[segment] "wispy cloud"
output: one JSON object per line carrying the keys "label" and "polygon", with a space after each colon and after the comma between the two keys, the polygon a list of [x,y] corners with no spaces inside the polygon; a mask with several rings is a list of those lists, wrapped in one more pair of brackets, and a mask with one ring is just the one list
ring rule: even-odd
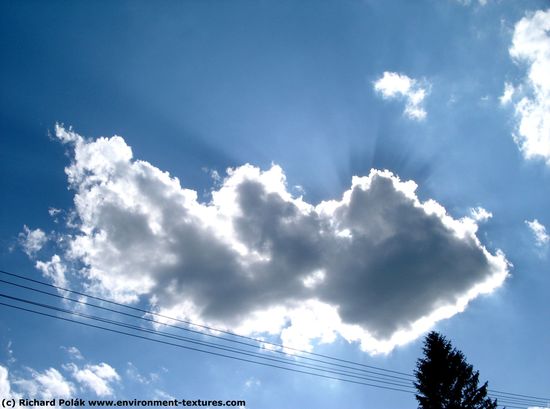
{"label": "wispy cloud", "polygon": [[144,385],[153,383],[159,379],[159,374],[154,372],[147,375],[143,375],[136,367],[132,362],[128,362],[126,372],[127,378],[131,379],[139,383]]}
{"label": "wispy cloud", "polygon": [[68,347],[63,347],[62,345],[61,349],[65,350],[72,359],[81,360],[85,359],[84,358],[84,357],[78,348],[74,346]]}
{"label": "wispy cloud", "polygon": [[480,5],[481,6],[485,6],[488,4],[489,0],[476,0],[478,1],[472,0],[455,0],[459,3],[465,6],[468,6],[476,3]]}
{"label": "wispy cloud", "polygon": [[530,221],[525,220],[525,222],[534,235],[536,245],[540,247],[548,244],[550,240],[550,236],[547,232],[546,227],[542,224],[536,219]]}
{"label": "wispy cloud", "polygon": [[483,222],[488,220],[492,218],[493,214],[482,207],[476,207],[470,209],[470,212],[472,219],[478,222]]}
{"label": "wispy cloud", "polygon": [[41,271],[44,276],[50,279],[56,286],[63,287],[67,287],[67,280],[65,274],[67,269],[65,265],[62,261],[59,255],[55,254],[49,261],[37,261],[35,265],[36,268]]}
{"label": "wispy cloud", "polygon": [[76,364],[70,363],[65,366],[66,369],[71,372],[72,376],[81,386],[94,392],[98,396],[109,396],[113,394],[112,383],[120,380],[120,377],[115,369],[106,363],[101,363],[97,365],[86,365],[82,368],[79,368]]}
{"label": "wispy cloud", "polygon": [[27,225],[23,225],[23,231],[19,235],[19,241],[24,251],[29,257],[33,257],[39,251],[40,251],[45,244],[48,240],[47,236],[43,230],[39,229],[30,230]]}
{"label": "wispy cloud", "polygon": [[515,90],[514,86],[510,83],[506,82],[504,85],[504,89],[503,93],[499,98],[501,105],[506,105],[512,101],[513,96],[515,92]]}

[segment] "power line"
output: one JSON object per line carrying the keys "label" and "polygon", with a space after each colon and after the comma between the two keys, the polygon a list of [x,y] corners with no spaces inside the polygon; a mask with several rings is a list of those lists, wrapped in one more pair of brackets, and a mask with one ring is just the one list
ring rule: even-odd
{"label": "power line", "polygon": [[371,376],[361,376],[355,373],[351,373],[348,371],[336,371],[332,368],[301,364],[297,363],[293,360],[281,358],[273,358],[260,354],[237,348],[221,346],[215,343],[198,341],[194,339],[151,329],[148,329],[114,320],[108,319],[70,310],[12,296],[0,293],[0,297],[60,312],[67,314],[84,318],[138,331],[152,334],[210,348],[266,360],[308,369],[319,370],[338,375],[396,386],[410,388],[415,388],[410,384],[390,382],[387,379],[375,378]]}
{"label": "power line", "polygon": [[358,366],[375,369],[382,371],[406,376],[411,378],[415,378],[411,374],[370,365],[355,362],[322,354],[307,351],[267,341],[261,340],[229,331],[185,320],[167,316],[153,311],[127,305],[92,295],[58,286],[45,282],[2,270],[0,270],[0,273],[11,276],[62,291],[86,297],[111,304],[120,307],[148,314],[162,318],[209,330],[244,339],[250,340],[279,348],[290,350],[304,354],[320,357]]}
{"label": "power line", "polygon": [[500,400],[504,399],[521,401],[523,403],[535,404],[538,405],[547,406],[548,400],[543,398],[539,398],[534,396],[524,395],[526,397],[522,397],[506,396],[509,394],[496,392],[493,390],[487,389],[488,393],[488,396],[499,399]]}
{"label": "power line", "polygon": [[502,394],[507,395],[511,395],[521,397],[532,398],[539,399],[546,402],[550,402],[550,398],[546,397],[537,397],[530,395],[526,395],[514,393],[505,392],[492,389],[490,391],[494,393]]}
{"label": "power line", "polygon": [[[401,389],[394,387],[368,383],[312,372],[286,367],[281,366],[225,354],[196,348],[148,337],[111,328],[105,327],[54,315],[6,303],[0,301],[0,306],[4,306],[15,309],[47,317],[69,322],[74,323],[93,328],[100,329],[110,332],[158,343],[184,349],[207,354],[236,360],[293,372],[334,380],[355,384],[406,393],[414,394],[413,391]],[[506,407],[513,409],[525,409],[529,404],[525,406],[516,406],[507,404]]]}
{"label": "power line", "polygon": [[[252,357],[284,364],[296,367],[326,372],[338,375],[371,381],[388,385],[403,387],[413,389],[410,384],[397,384],[386,380],[380,381],[380,378],[376,379],[358,376],[354,373],[333,371],[326,367],[302,365],[292,360],[284,359],[275,359],[252,353],[243,349],[221,347],[217,344],[208,342],[201,342],[187,337],[183,337],[161,331],[148,329],[101,317],[91,315],[29,300],[0,293],[0,297],[2,297],[44,308],[50,309],[67,314],[97,321],[121,327],[174,339],[198,345]],[[491,398],[496,398],[501,402],[508,405],[508,407],[513,408],[510,404],[540,405],[544,405],[544,402],[527,399],[494,396],[490,395]]]}
{"label": "power line", "polygon": [[519,404],[531,407],[532,406],[534,405],[538,407],[542,407],[546,408],[548,403],[544,402],[527,400],[517,400],[501,397],[492,397],[497,399],[499,404],[502,403],[503,405],[514,404]]}
{"label": "power line", "polygon": [[407,393],[415,393],[413,392],[402,389],[373,384],[325,375],[317,373],[299,370],[272,364],[257,361],[220,353],[200,349],[157,339],[143,336],[97,325],[87,323],[34,310],[1,302],[0,305],[40,315],[56,319],[70,322],[123,335],[159,343],[185,349],[226,358],[275,368],[298,373],[306,374],[314,376],[356,384],[397,391]]}
{"label": "power line", "polygon": [[[126,305],[99,297],[53,285],[46,282],[29,278],[21,275],[0,270],[0,273],[69,293],[74,294],[132,310],[197,327],[226,334],[232,336],[253,341],[258,344],[253,344],[179,326],[124,312],[103,306],[45,291],[0,279],[0,282],[35,292],[88,306],[121,315],[190,332],[199,335],[215,338],[225,342],[231,342],[254,348],[297,358],[327,364],[331,367],[299,364],[292,360],[281,358],[271,358],[245,350],[215,343],[206,341],[202,342],[194,339],[160,331],[147,329],[118,321],[67,310],[52,306],[1,294],[0,296],[21,302],[29,303],[44,308],[52,309],[63,313],[103,322],[108,324],[178,340],[229,352],[316,371],[322,371],[346,377],[352,377],[382,384],[408,388],[413,388],[407,384],[402,384],[403,381],[411,382],[412,380],[390,374],[394,373],[414,378],[414,376],[406,373],[350,361],[330,356],[287,347],[282,345],[246,336],[204,325],[163,315],[152,311]],[[124,332],[61,317],[3,303],[2,305],[46,316],[126,335],[132,336],[183,348],[258,364],[317,376],[386,389],[397,389],[386,386],[376,385],[309,372],[251,360],[204,350]],[[499,407],[501,402],[513,404],[545,406],[549,399],[531,395],[519,394],[494,390],[488,390],[488,397],[499,399]],[[356,368],[306,356],[293,354],[277,349],[264,349],[263,344],[271,345],[276,347],[363,367],[376,369],[388,373],[382,373],[360,368]],[[368,376],[359,376],[355,373],[342,370],[334,366],[368,374]],[[506,405],[510,408],[524,408],[519,406]],[[400,383],[388,382],[387,378],[391,380]],[[398,389],[402,392],[414,392]],[[381,378],[370,374],[377,375],[385,377]]]}
{"label": "power line", "polygon": [[[223,337],[201,331],[192,330],[192,329],[155,320],[141,316],[127,313],[84,301],[67,297],[15,283],[0,279],[0,282],[31,291],[65,300],[118,314],[152,323],[161,325],[217,339],[228,342],[236,343],[257,349],[266,349],[259,345]],[[371,370],[360,368],[356,368],[349,366],[301,355],[297,355],[282,351],[269,349],[270,352],[284,355],[306,360],[330,365],[336,367],[348,369],[358,372],[378,375],[386,378],[411,382],[413,380],[394,375],[377,372]]]}

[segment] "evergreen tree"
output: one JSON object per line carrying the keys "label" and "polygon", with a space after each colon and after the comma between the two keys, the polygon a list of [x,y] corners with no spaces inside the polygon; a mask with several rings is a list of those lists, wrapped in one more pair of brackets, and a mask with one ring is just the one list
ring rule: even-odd
{"label": "evergreen tree", "polygon": [[497,400],[492,401],[487,396],[487,382],[478,388],[479,372],[473,370],[472,365],[468,364],[463,353],[452,347],[451,342],[439,333],[431,332],[426,337],[423,350],[424,356],[418,360],[415,372],[416,379],[415,386],[418,392],[415,397],[419,403],[419,409],[497,409]]}

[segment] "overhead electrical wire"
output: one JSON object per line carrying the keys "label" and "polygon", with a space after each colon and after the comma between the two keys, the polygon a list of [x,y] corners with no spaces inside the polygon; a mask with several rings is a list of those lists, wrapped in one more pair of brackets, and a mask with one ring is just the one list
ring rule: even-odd
{"label": "overhead electrical wire", "polygon": [[[369,383],[347,379],[315,372],[311,372],[253,360],[211,351],[203,350],[199,348],[191,347],[171,342],[148,337],[115,329],[58,316],[6,303],[0,301],[0,306],[3,306],[55,319],[70,322],[93,328],[99,329],[118,334],[158,343],[184,349],[207,354],[236,360],[293,372],[334,380],[355,384],[406,393],[414,394],[414,391],[402,389],[395,387]],[[512,409],[525,409],[527,406],[515,406],[507,404],[505,407]]]}
{"label": "overhead electrical wire", "polygon": [[203,328],[207,330],[217,332],[236,337],[250,340],[275,347],[294,351],[303,354],[311,355],[368,368],[376,369],[384,372],[393,373],[409,377],[414,378],[411,374],[356,362],[299,349],[272,342],[251,337],[225,330],[190,321],[167,316],[153,311],[127,305],[100,297],[69,289],[58,286],[45,282],[2,270],[0,270],[1,274],[9,275],[15,277],[41,285],[96,300],[139,312],[182,323],[192,326]]}
{"label": "overhead electrical wire", "polygon": [[415,393],[413,392],[402,389],[357,381],[312,372],[304,371],[292,368],[266,363],[216,352],[204,350],[171,342],[148,337],[111,328],[101,326],[50,314],[22,307],[2,302],[0,302],[0,305],[52,318],[74,323],[115,333],[128,336],[150,341],[180,348],[236,360],[285,370],[293,372],[301,373],[315,376],[330,379],[362,385],[371,386],[379,388],[408,393]]}
{"label": "overhead electrical wire", "polygon": [[194,339],[160,331],[159,330],[149,329],[118,321],[70,310],[12,296],[0,293],[0,297],[56,311],[61,312],[66,314],[125,328],[160,336],[210,348],[266,360],[308,369],[320,370],[329,373],[376,382],[381,382],[396,386],[414,388],[411,384],[389,382],[387,379],[364,376],[347,371],[335,371],[334,368],[300,364],[293,360],[281,358],[274,358],[260,354],[237,348],[221,346],[215,343],[198,341]]}
{"label": "overhead electrical wire", "polygon": [[[493,398],[497,398],[503,402],[505,401],[509,403],[519,403],[532,404],[543,405],[546,403],[541,401],[546,399],[545,398],[531,397],[531,395],[525,395],[515,394],[507,392],[497,391],[491,391],[492,393],[488,394]],[[115,313],[124,315],[140,319],[144,319],[143,317],[125,313],[115,310],[89,303],[82,302],[82,300],[77,300],[54,294],[40,290],[30,287],[10,282],[4,280],[0,280],[1,282],[12,285],[29,290],[35,291],[46,295],[53,296],[66,300],[76,302],[98,308],[110,311]],[[159,324],[170,326],[176,328],[188,330],[187,328],[179,326],[175,326],[165,323],[148,319],[144,320],[149,321]],[[57,287],[48,283],[42,282],[37,280],[29,279],[27,281],[34,281],[38,283],[52,287],[57,288]],[[309,367],[305,367],[309,369],[320,370],[326,370],[326,367],[315,367],[313,366]],[[22,278],[23,279],[27,279],[27,277],[16,275],[12,273],[8,273],[0,270],[0,272],[10,275]],[[208,336],[212,336],[214,334],[210,334],[200,331],[191,331],[199,334]],[[344,372],[338,372],[337,374],[344,376],[350,376],[348,371]],[[89,294],[79,293],[82,296],[93,298],[100,298],[98,297],[90,296]],[[390,375],[384,374],[376,373],[372,371],[365,371],[368,372],[373,373],[392,378]],[[257,340],[253,338],[242,336],[248,338],[260,343],[266,343],[262,340]],[[370,378],[369,380],[376,382],[385,378],[380,378],[376,377],[377,379]],[[305,359],[309,357],[291,355],[300,359]],[[217,337],[225,341],[236,341],[221,337]],[[238,341],[240,343],[258,348],[258,347],[251,344],[245,343]],[[324,361],[316,360],[320,362],[327,363],[334,366],[335,364]],[[76,293],[74,290],[61,289],[66,291]],[[281,351],[274,350],[270,349],[269,352],[281,352]],[[123,323],[119,323],[125,327],[128,327],[128,325]],[[348,367],[356,371],[360,371],[356,368]],[[174,338],[174,335],[164,335],[166,336]],[[410,387],[411,386],[405,385],[400,384],[400,386]],[[138,326],[139,330],[143,330],[143,328]],[[504,396],[501,394],[511,395],[513,396]],[[208,327],[215,331],[216,328]],[[288,360],[282,363],[288,364]],[[109,302],[109,300],[105,300],[101,299],[103,301]],[[377,368],[384,371],[384,368]],[[407,375],[412,378],[412,375],[406,374]],[[173,319],[170,317],[166,317],[164,318]],[[350,361],[352,364],[357,364],[351,361]],[[265,359],[262,355],[260,358]],[[309,351],[301,351],[306,353]],[[400,377],[397,379],[405,379]],[[537,399],[536,402],[533,398]],[[122,303],[121,306],[125,306]],[[236,335],[232,333],[228,334]],[[286,355],[289,353],[283,353]],[[355,375],[351,375],[352,377]]]}
{"label": "overhead electrical wire", "polygon": [[[377,388],[407,393],[414,394],[414,391],[399,388],[391,386],[386,386],[387,382],[375,381],[383,385],[364,382],[328,375],[324,375],[323,373],[313,372],[287,367],[235,356],[196,348],[144,336],[115,329],[58,316],[2,302],[0,302],[0,306],[3,306],[47,317],[82,325],[93,328],[99,329],[118,334],[158,343],[184,349],[216,356],[250,363],[303,374],[360,385],[369,386]],[[512,409],[525,409],[525,406],[515,406],[506,404],[506,407]]]}
{"label": "overhead electrical wire", "polygon": [[364,364],[343,359],[299,349],[284,345],[239,334],[229,331],[186,320],[171,317],[149,310],[127,305],[100,297],[69,289],[58,286],[45,282],[2,270],[0,270],[0,273],[18,278],[44,286],[96,300],[104,302],[124,308],[163,318],[193,326],[203,328],[207,330],[217,332],[236,337],[250,340],[275,347],[294,351],[299,353],[311,355],[359,366],[375,369],[389,373],[393,373],[409,377],[414,378],[411,374],[399,371],[391,370],[375,366]]}
{"label": "overhead electrical wire", "polygon": [[[302,350],[189,321],[166,316],[153,311],[127,305],[82,292],[72,290],[10,272],[0,270],[2,274],[79,296],[97,300],[101,302],[165,319],[251,341],[257,344],[246,342],[157,320],[143,316],[131,314],[85,301],[0,279],[0,283],[6,284],[37,293],[84,305],[126,317],[142,320],[154,324],[186,331],[193,334],[214,338],[219,341],[235,343],[264,351],[261,354],[235,347],[181,336],[174,334],[83,313],[4,294],[0,294],[1,297],[74,316],[100,322],[120,328],[124,328],[139,332],[176,340],[208,348],[292,366],[291,368],[192,347],[91,324],[1,302],[0,305],[96,328],[191,350],[243,361],[331,379],[404,392],[412,393],[414,376],[410,374]],[[499,407],[503,403],[509,408],[523,408],[534,405],[545,406],[550,399],[546,398],[494,390],[488,390],[489,397],[498,399]],[[300,363],[296,361],[305,360],[323,364],[323,366]],[[266,352],[284,355],[276,358],[266,356]],[[366,380],[375,384],[351,380],[346,378]],[[318,371],[342,377],[321,374]],[[266,344],[277,348],[264,348]],[[299,352],[300,354],[289,353],[288,350]],[[343,365],[335,362],[340,362],[356,366]],[[317,372],[311,372],[295,368],[301,368]],[[518,404],[526,406],[512,406]],[[312,358],[314,356],[324,359]],[[379,373],[370,369],[376,369]]]}
{"label": "overhead electrical wire", "polygon": [[515,393],[505,392],[497,390],[491,389],[487,389],[491,392],[495,394],[510,395],[526,398],[532,398],[540,400],[546,402],[547,405],[550,401],[550,398],[546,397],[537,397],[530,395],[519,394]]}
{"label": "overhead electrical wire", "polygon": [[[220,336],[202,331],[192,330],[192,329],[159,321],[142,316],[127,313],[81,300],[63,296],[45,291],[0,279],[0,283],[8,284],[20,288],[72,302],[107,311],[122,315],[128,317],[134,318],[155,324],[177,329],[199,335],[213,338],[227,342],[235,343],[258,349],[266,349],[262,347],[263,341],[258,341],[258,345],[249,343]],[[279,349],[269,349],[270,352],[294,357],[301,359],[330,365],[341,368],[349,369],[355,371],[376,375],[391,379],[396,379],[411,382],[412,379],[361,368],[355,368],[348,365],[344,365],[306,356],[293,354]]]}

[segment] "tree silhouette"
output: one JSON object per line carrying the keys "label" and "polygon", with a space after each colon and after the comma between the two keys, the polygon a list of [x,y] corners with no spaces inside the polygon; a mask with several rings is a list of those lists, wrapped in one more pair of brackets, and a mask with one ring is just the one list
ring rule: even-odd
{"label": "tree silhouette", "polygon": [[497,409],[497,400],[491,401],[487,396],[487,381],[479,388],[479,372],[473,370],[472,365],[468,364],[463,353],[452,346],[451,342],[437,332],[431,332],[425,338],[423,351],[425,355],[418,360],[415,372],[416,379],[415,386],[418,392],[415,396],[419,404],[419,409]]}

